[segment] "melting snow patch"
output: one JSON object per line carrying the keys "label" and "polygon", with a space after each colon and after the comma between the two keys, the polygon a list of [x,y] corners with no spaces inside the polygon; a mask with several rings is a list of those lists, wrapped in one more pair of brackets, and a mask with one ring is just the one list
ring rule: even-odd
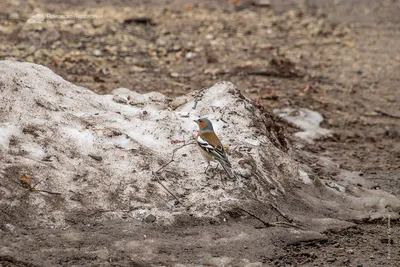
{"label": "melting snow patch", "polygon": [[0,148],[4,149],[8,149],[9,147],[10,140],[12,136],[19,136],[21,133],[20,129],[17,127],[11,124],[0,124]]}
{"label": "melting snow patch", "polygon": [[61,131],[65,137],[69,139],[75,144],[77,149],[83,153],[89,153],[94,152],[93,144],[94,142],[94,136],[92,131],[88,129],[84,129],[68,128],[64,127]]}
{"label": "melting snow patch", "polygon": [[109,141],[105,143],[105,145],[110,144],[119,148],[126,149],[130,149],[138,147],[136,146],[135,146],[129,138],[125,135],[121,135],[113,137],[109,140]]}
{"label": "melting snow patch", "polygon": [[30,142],[32,143],[29,143],[21,145],[21,149],[25,151],[29,154],[29,156],[38,160],[40,160],[44,158],[46,154],[44,149],[40,145]]}
{"label": "melting snow patch", "polygon": [[308,142],[309,143],[313,143],[314,140],[331,135],[331,131],[327,129],[322,128],[319,126],[323,119],[322,115],[320,113],[304,108],[297,109],[291,108],[285,108],[281,109],[274,109],[273,112],[286,121],[291,124],[303,130],[303,132],[299,132],[294,135]]}
{"label": "melting snow patch", "polygon": [[312,182],[310,178],[309,179],[309,175],[304,171],[305,170],[299,169],[299,177],[304,184],[312,184]]}

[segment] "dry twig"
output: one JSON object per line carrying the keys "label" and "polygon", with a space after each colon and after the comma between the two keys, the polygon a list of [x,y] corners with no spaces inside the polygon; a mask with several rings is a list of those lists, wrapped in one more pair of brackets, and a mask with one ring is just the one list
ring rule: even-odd
{"label": "dry twig", "polygon": [[244,212],[254,218],[261,222],[264,226],[269,227],[282,227],[293,228],[302,229],[301,227],[290,223],[282,222],[271,223],[264,220],[257,216],[251,212],[241,207],[237,206],[238,209]]}
{"label": "dry twig", "polygon": [[377,109],[374,111],[381,115],[392,118],[400,119],[400,116],[391,114],[384,111],[382,111],[378,109]]}
{"label": "dry twig", "polygon": [[161,180],[159,178],[156,173],[153,172],[153,174],[157,180],[157,181],[169,194],[175,198],[178,203],[180,203],[180,201],[178,197],[169,190],[166,186],[162,184]]}
{"label": "dry twig", "polygon": [[294,220],[287,215],[283,212],[275,205],[271,203],[269,203],[267,204],[262,201],[256,197],[254,196],[251,193],[246,195],[252,199],[255,200],[261,204],[262,204],[262,206],[268,205],[280,215],[290,223],[293,223]]}
{"label": "dry twig", "polygon": [[196,143],[192,142],[188,142],[190,143],[186,143],[177,148],[174,149],[170,161],[169,161],[158,169],[159,170],[155,171],[155,173],[159,173],[159,172],[166,167],[171,163],[175,160],[174,159],[176,151],[177,151],[182,148],[189,145],[194,144]]}
{"label": "dry twig", "polygon": [[170,160],[165,164],[160,167],[157,171],[153,172],[152,173],[157,180],[158,183],[172,196],[176,199],[179,204],[180,202],[180,201],[178,197],[169,190],[166,186],[162,184],[161,180],[160,180],[158,175],[160,172],[162,170],[174,161],[175,153],[180,149],[188,145],[194,144],[194,142],[188,142],[174,149]]}
{"label": "dry twig", "polygon": [[57,192],[55,192],[42,189],[31,188],[30,191],[41,192],[47,193],[49,194],[60,195],[63,193]]}
{"label": "dry twig", "polygon": [[197,98],[195,98],[194,102],[195,102],[193,107],[192,108],[192,109],[196,109],[197,105],[200,100]]}
{"label": "dry twig", "polygon": [[289,218],[286,214],[279,210],[278,207],[271,203],[269,203],[270,207],[280,214],[280,215],[290,223],[293,223],[293,219]]}

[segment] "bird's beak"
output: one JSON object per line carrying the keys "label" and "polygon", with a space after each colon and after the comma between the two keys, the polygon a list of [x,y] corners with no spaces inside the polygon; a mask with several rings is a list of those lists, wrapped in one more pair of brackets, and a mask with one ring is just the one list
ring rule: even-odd
{"label": "bird's beak", "polygon": [[194,123],[195,121],[198,125],[198,120],[194,120]]}

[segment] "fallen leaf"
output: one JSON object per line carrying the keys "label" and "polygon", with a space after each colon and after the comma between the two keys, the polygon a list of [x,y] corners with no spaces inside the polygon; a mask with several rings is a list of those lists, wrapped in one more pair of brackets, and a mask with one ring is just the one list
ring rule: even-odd
{"label": "fallen leaf", "polygon": [[32,186],[33,179],[26,176],[27,175],[23,175],[20,177],[20,181],[24,187],[26,187],[31,188]]}

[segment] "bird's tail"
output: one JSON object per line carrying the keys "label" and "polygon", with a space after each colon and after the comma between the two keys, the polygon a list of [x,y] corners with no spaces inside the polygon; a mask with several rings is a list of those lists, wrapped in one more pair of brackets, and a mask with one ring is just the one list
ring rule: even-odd
{"label": "bird's tail", "polygon": [[236,180],[236,178],[235,174],[234,174],[229,166],[227,166],[224,164],[220,162],[221,165],[224,169],[228,175],[231,179],[235,178]]}

